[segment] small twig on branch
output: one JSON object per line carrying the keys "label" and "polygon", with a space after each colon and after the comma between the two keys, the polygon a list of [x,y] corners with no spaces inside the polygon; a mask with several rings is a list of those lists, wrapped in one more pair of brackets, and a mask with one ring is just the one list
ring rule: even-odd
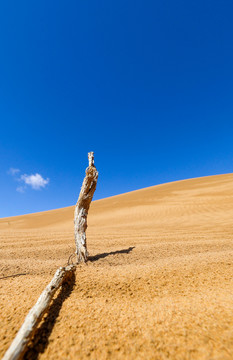
{"label": "small twig on branch", "polygon": [[74,265],[72,261],[73,257],[77,256],[76,255],[76,252],[75,252],[71,254],[68,259],[67,264],[68,265]]}
{"label": "small twig on branch", "polygon": [[13,277],[17,277],[27,275],[30,273],[17,273],[19,274],[15,274],[6,276],[0,277],[0,279],[4,279]]}

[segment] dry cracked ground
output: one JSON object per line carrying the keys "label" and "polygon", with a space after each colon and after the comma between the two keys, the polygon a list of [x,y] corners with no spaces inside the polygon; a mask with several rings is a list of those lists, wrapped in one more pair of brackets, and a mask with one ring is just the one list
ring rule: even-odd
{"label": "dry cracked ground", "polygon": [[[88,249],[91,256],[89,263],[78,266],[75,277],[59,291],[35,334],[23,359],[173,359],[203,359],[220,360],[233,358],[233,240],[233,174],[228,174],[164,184],[93,202],[88,219]],[[6,351],[28,312],[51,279],[58,267],[66,265],[68,257],[75,251],[73,232],[73,207],[17,217],[0,219],[0,357]]]}

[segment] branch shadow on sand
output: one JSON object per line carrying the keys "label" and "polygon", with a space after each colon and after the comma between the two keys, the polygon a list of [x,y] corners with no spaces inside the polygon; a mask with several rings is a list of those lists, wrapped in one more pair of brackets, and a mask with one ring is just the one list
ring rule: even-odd
{"label": "branch shadow on sand", "polygon": [[96,254],[98,255],[88,257],[88,261],[89,261],[93,262],[98,260],[101,259],[102,259],[110,255],[124,254],[128,254],[136,247],[130,247],[127,249],[125,249],[114,251],[108,253]]}
{"label": "branch shadow on sand", "polygon": [[[75,284],[75,275],[74,272],[68,281],[64,282],[58,296],[54,299],[41,323],[35,332],[34,336],[30,342],[24,355],[22,360],[37,360],[41,354],[45,352],[49,342],[49,338],[51,334],[62,307],[63,303],[71,294]],[[110,255],[124,254],[128,254],[136,247],[128,247],[130,248],[110,252],[98,254],[94,256],[91,256],[87,259],[92,262],[102,259]]]}
{"label": "branch shadow on sand", "polygon": [[48,345],[49,341],[49,337],[52,331],[55,324],[63,303],[70,295],[74,287],[75,283],[75,275],[73,272],[72,275],[67,281],[63,283],[62,287],[57,297],[53,301],[48,310],[47,314],[43,320],[41,324],[37,329],[23,357],[23,360],[37,360],[40,354],[44,352]]}

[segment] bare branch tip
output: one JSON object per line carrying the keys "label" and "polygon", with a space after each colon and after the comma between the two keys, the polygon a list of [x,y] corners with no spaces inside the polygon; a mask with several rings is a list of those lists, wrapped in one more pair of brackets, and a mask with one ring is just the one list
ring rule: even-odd
{"label": "bare branch tip", "polygon": [[94,166],[94,152],[90,152],[88,153],[89,167]]}

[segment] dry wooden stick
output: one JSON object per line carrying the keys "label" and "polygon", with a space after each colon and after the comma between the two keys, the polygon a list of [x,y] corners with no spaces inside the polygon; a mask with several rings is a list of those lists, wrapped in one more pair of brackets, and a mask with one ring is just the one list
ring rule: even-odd
{"label": "dry wooden stick", "polygon": [[[77,266],[72,264],[65,267],[60,267],[56,272],[52,280],[40,296],[33,308],[29,312],[24,322],[2,360],[18,360],[22,358],[27,348],[29,342],[33,336],[38,324],[47,310],[52,299],[57,289],[67,280],[71,277]],[[75,217],[74,221],[75,233],[76,253],[78,258],[78,263],[81,261],[86,261],[88,257],[86,246],[86,236],[85,232],[87,227],[87,216],[90,205],[96,186],[98,177],[98,173],[94,165],[94,152],[88,152],[89,166],[86,170],[86,176],[84,179],[77,204],[75,210]]]}
{"label": "dry wooden stick", "polygon": [[42,318],[48,308],[51,301],[57,289],[61,286],[63,282],[67,281],[75,270],[76,269],[76,265],[70,265],[66,267],[60,267],[56,272],[53,278],[49,284],[42,293],[36,303],[33,307],[29,312],[24,322],[10,346],[4,356],[2,360],[17,360],[22,358],[26,350],[27,346],[35,331],[38,324]]}
{"label": "dry wooden stick", "polygon": [[74,221],[74,231],[76,247],[77,260],[78,264],[81,260],[82,261],[86,262],[88,258],[88,254],[87,250],[86,241],[87,217],[89,208],[97,185],[98,173],[94,165],[94,155],[93,151],[88,153],[89,165],[86,171],[86,175],[84,179],[78,200],[75,208]]}

